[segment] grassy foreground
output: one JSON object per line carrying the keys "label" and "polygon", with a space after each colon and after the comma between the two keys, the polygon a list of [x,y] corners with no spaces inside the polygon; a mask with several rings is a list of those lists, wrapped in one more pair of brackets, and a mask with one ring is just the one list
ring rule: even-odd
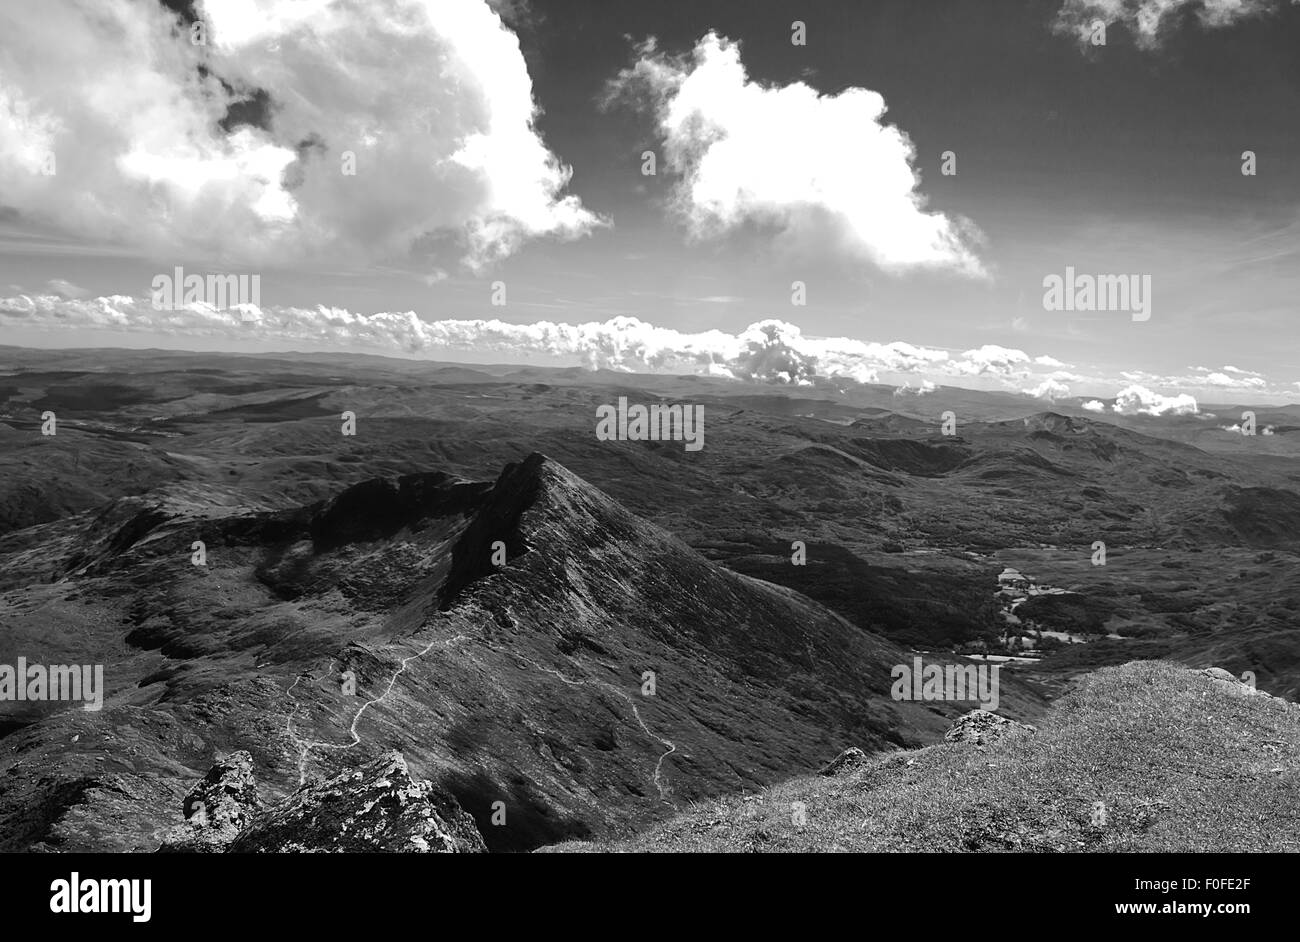
{"label": "grassy foreground", "polygon": [[875,756],[858,769],[831,777],[815,775],[786,782],[761,792],[702,803],[630,840],[609,843],[577,842],[549,848],[554,851],[746,852],[1183,851],[1300,851],[1300,706],[1177,665],[1146,660],[1087,674],[1041,721],[1037,734],[1021,728],[986,746],[951,743]]}

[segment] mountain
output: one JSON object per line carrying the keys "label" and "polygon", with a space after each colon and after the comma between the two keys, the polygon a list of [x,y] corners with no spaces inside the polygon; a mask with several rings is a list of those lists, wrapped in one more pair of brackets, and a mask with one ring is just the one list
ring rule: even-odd
{"label": "mountain", "polygon": [[[5,849],[155,849],[178,820],[183,796],[222,754],[245,749],[266,803],[284,802],[301,786],[399,749],[414,776],[448,793],[474,818],[489,850],[520,850],[567,838],[625,833],[700,798],[754,789],[826,762],[850,742],[875,751],[915,745],[938,737],[960,705],[896,702],[890,698],[890,667],[909,662],[909,653],[794,592],[727,570],[628,510],[554,461],[535,453],[479,484],[436,471],[359,482],[323,501],[288,509],[231,509],[228,491],[175,487],[10,535],[3,545],[11,634],[0,645],[0,662],[103,663],[106,687],[103,711],[10,712],[0,765],[0,809]],[[1040,699],[1013,681],[1001,693],[1006,710],[1034,713]]]}
{"label": "mountain", "polygon": [[[230,755],[246,751],[263,809],[285,808],[310,789],[399,751],[412,777],[465,809],[491,850],[522,850],[580,837],[612,841],[671,816],[697,798],[741,794],[814,771],[850,744],[872,753],[938,742],[955,713],[946,703],[894,703],[888,669],[921,653],[930,661],[1005,656],[1003,712],[1028,722],[1097,668],[1155,659],[1201,668],[1217,665],[1287,699],[1300,696],[1300,593],[1295,582],[1300,469],[1265,437],[1234,436],[1232,449],[1199,447],[1212,417],[1122,417],[945,387],[921,396],[895,396],[889,387],[786,388],[685,377],[355,358],[0,349],[0,651],[0,663],[102,664],[108,699],[99,714],[41,701],[0,701],[0,818],[6,848],[157,848],[180,821],[189,790]],[[686,403],[704,408],[706,448],[693,453],[672,441],[599,441],[595,410],[623,397],[645,404]],[[1018,597],[998,580],[1008,567],[1024,574]],[[44,409],[58,412],[57,435],[42,435]],[[942,412],[956,414],[956,435],[943,435]]]}

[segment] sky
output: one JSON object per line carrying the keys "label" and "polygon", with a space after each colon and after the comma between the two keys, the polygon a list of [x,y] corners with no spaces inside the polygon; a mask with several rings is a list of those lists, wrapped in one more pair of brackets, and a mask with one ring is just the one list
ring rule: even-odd
{"label": "sky", "polygon": [[[866,0],[854,3],[794,0],[44,0],[39,17],[21,0],[0,0],[0,343],[40,346],[121,346],[224,350],[352,350],[467,362],[553,362],[803,383],[829,378],[891,383],[922,393],[936,384],[1013,390],[1044,398],[1098,396],[1132,411],[1193,411],[1196,402],[1300,401],[1300,331],[1293,330],[1300,267],[1300,6],[1286,0]],[[1150,283],[1146,310],[1051,310],[1045,279],[1072,271]],[[259,275],[257,303],[217,306],[208,294],[169,310],[153,296],[157,277],[183,273]]]}

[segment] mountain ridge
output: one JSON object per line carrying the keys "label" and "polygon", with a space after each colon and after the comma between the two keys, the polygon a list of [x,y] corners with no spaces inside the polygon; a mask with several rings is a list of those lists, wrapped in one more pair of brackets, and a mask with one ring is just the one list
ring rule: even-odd
{"label": "mountain ridge", "polygon": [[[506,466],[493,484],[464,482],[437,471],[351,485],[331,499],[294,509],[202,517],[138,498],[89,522],[105,549],[88,565],[69,565],[53,583],[17,592],[39,602],[19,623],[18,639],[51,641],[40,614],[53,605],[74,611],[110,668],[103,714],[65,711],[33,719],[0,742],[0,819],[11,823],[10,846],[85,847],[96,822],[111,812],[125,822],[110,845],[143,847],[159,839],[186,781],[204,774],[203,754],[248,747],[269,800],[282,799],[302,783],[386,749],[401,749],[415,774],[437,781],[476,819],[491,849],[528,849],[559,837],[632,828],[696,797],[749,787],[828,761],[848,739],[872,749],[894,749],[940,735],[956,705],[898,703],[889,698],[889,666],[907,660],[906,652],[792,591],[719,567],[542,454]],[[56,773],[43,784],[17,773],[20,753],[39,754]],[[1040,700],[1012,684],[1004,701],[1033,711]],[[191,562],[191,537],[206,537],[206,566]],[[490,822],[498,800],[518,819],[503,828]],[[79,780],[85,785],[73,805],[60,796]],[[120,740],[136,743],[126,759],[111,752]],[[491,561],[498,544],[505,545],[505,565]],[[32,807],[50,821],[30,822]]]}

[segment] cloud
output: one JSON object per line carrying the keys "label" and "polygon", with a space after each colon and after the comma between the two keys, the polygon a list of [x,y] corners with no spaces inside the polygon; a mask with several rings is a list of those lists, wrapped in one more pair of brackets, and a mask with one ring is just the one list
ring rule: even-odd
{"label": "cloud", "polygon": [[801,335],[797,327],[778,321],[766,321],[752,325],[741,334],[743,349],[736,355],[725,359],[724,364],[730,374],[739,379],[811,385],[817,374],[817,356],[797,349]]}
{"label": "cloud", "polygon": [[974,375],[985,373],[1001,374],[1005,375],[1010,373],[1017,367],[1030,361],[1029,356],[1022,351],[991,344],[965,351],[962,355],[965,362],[959,371]]}
{"label": "cloud", "polygon": [[[482,362],[527,362],[545,358],[620,371],[707,375],[767,383],[800,385],[889,384],[902,395],[925,395],[939,385],[1000,390],[1053,399],[1076,394],[1091,395],[1124,382],[1113,409],[1120,414],[1197,414],[1200,389],[1223,391],[1206,380],[1218,373],[1259,396],[1294,398],[1294,389],[1270,384],[1243,370],[1196,368],[1183,377],[1128,372],[1122,381],[1109,372],[1042,371],[1037,364],[1053,358],[991,344],[958,352],[901,341],[884,343],[844,337],[806,337],[798,326],[778,319],[760,320],[735,333],[719,330],[683,332],[623,316],[577,324],[544,321],[522,324],[480,319],[425,320],[413,311],[360,313],[325,305],[310,307],[236,305],[222,311],[200,302],[165,311],[154,309],[150,299],[125,296],[88,297],[75,285],[55,279],[38,295],[12,285],[15,296],[0,298],[0,331],[36,332],[92,330],[147,338],[151,344],[182,347],[182,338],[202,338],[209,349],[314,350],[350,351],[444,359],[447,352]],[[1103,411],[1106,407],[1094,399],[1082,404],[1086,411]]]}
{"label": "cloud", "polygon": [[[415,256],[482,267],[537,237],[578,238],[602,223],[573,196],[562,195],[571,174],[537,135],[532,84],[516,37],[484,0],[199,0],[198,11],[208,30],[206,45],[193,45],[180,22],[159,3],[133,0],[43,0],[40,17],[29,16],[21,4],[0,5],[6,56],[0,60],[0,177],[6,181],[2,202],[33,222],[53,225],[83,238],[130,244],[149,254],[275,263],[303,259],[361,261]],[[355,176],[343,173],[346,152],[355,155]],[[54,154],[53,176],[40,172],[48,154]]]}
{"label": "cloud", "polygon": [[1089,400],[1082,403],[1081,408],[1090,412],[1104,412],[1106,408],[1105,404],[1098,400]]}
{"label": "cloud", "polygon": [[566,357],[590,367],[645,372],[697,373],[764,382],[803,385],[829,381],[896,382],[899,375],[916,377],[921,392],[929,391],[935,379],[986,374],[1013,389],[1024,374],[1009,371],[1009,366],[1030,360],[1024,351],[988,346],[954,356],[947,351],[898,341],[882,343],[846,338],[805,337],[798,326],[778,320],[759,321],[734,334],[718,330],[690,333],[659,327],[632,317],[613,317],[603,322],[514,324],[496,320],[424,320],[411,311],[364,314],[322,305],[312,308],[246,305],[217,309],[205,303],[191,303],[176,310],[156,311],[149,299],[124,296],[81,298],[26,294],[0,299],[0,329],[100,329],[139,335],[206,338],[218,342],[255,343],[264,349],[323,349],[394,353],[434,358],[449,350],[490,358]]}
{"label": "cloud", "polygon": [[1116,394],[1113,412],[1125,415],[1137,415],[1142,414],[1154,416],[1195,414],[1199,411],[1196,399],[1188,394],[1180,394],[1176,396],[1165,396],[1135,384],[1125,387]]}
{"label": "cloud", "polygon": [[1233,388],[1263,388],[1267,382],[1261,377],[1256,376],[1250,377],[1231,377],[1222,373],[1210,373],[1203,378],[1206,385]]}
{"label": "cloud", "polygon": [[1034,357],[1033,362],[1038,365],[1055,368],[1061,368],[1068,365],[1053,357],[1046,355],[1042,355]]}
{"label": "cloud", "polygon": [[1217,371],[1202,367],[1191,367],[1194,376],[1188,377],[1186,385],[1196,385],[1236,389],[1265,389],[1268,384],[1262,375],[1253,371],[1247,371],[1231,366],[1226,366]]}
{"label": "cloud", "polygon": [[908,395],[923,396],[934,392],[938,389],[937,385],[929,380],[921,380],[916,386],[906,383],[897,388],[894,392],[894,396],[904,396]]}
{"label": "cloud", "polygon": [[749,80],[737,43],[709,31],[688,56],[667,56],[651,38],[637,48],[638,59],[609,83],[603,104],[631,101],[653,112],[663,146],[662,165],[679,176],[674,205],[693,238],[718,237],[750,225],[774,228],[785,248],[817,258],[830,254],[854,261],[868,261],[893,274],[915,269],[942,269],[973,277],[988,276],[975,251],[983,237],[969,220],[926,211],[914,165],[915,149],[906,133],[882,120],[887,107],[881,94],[854,86],[834,95],[822,95],[804,82],[769,86]]}
{"label": "cloud", "polygon": [[[197,301],[173,310],[155,310],[150,299],[125,296],[87,297],[76,286],[61,283],[63,291],[0,297],[0,331],[96,330],[143,337],[167,347],[167,338],[204,338],[206,348],[229,349],[356,351],[445,359],[448,352],[484,362],[529,362],[544,358],[619,371],[708,375],[764,383],[799,385],[889,384],[901,395],[926,395],[944,384],[1002,390],[1052,399],[1114,386],[1114,376],[1033,369],[1036,358],[1019,349],[988,345],[957,352],[900,341],[885,343],[842,337],[806,337],[798,326],[778,319],[760,320],[734,333],[716,329],[693,333],[665,328],[626,315],[578,324],[546,321],[521,324],[492,319],[425,320],[412,311],[359,313],[331,306],[300,307],[248,304],[219,309]],[[1116,396],[1115,412],[1126,414],[1197,414],[1197,398],[1181,391],[1199,387],[1162,376],[1133,380]],[[1151,392],[1151,387],[1180,390],[1177,396]],[[1285,391],[1257,390],[1272,395],[1294,395]],[[1204,385],[1205,372],[1192,376]],[[1089,412],[1104,408],[1084,403]]]}
{"label": "cloud", "polygon": [[1285,391],[1280,388],[1275,388],[1263,374],[1230,366],[1216,368],[1197,366],[1188,368],[1188,372],[1182,374],[1160,375],[1143,371],[1122,371],[1120,375],[1131,384],[1141,386],[1184,389],[1199,394],[1204,398],[1221,394],[1225,390],[1243,391],[1274,396],[1284,395]]}
{"label": "cloud", "polygon": [[1069,386],[1057,380],[1049,378],[1036,387],[1029,391],[1029,395],[1039,398],[1045,398],[1052,401],[1058,398],[1064,398],[1069,396],[1071,391]]}
{"label": "cloud", "polygon": [[1231,26],[1240,21],[1273,13],[1287,5],[1288,0],[1067,0],[1059,11],[1053,28],[1059,33],[1074,34],[1082,45],[1090,44],[1095,21],[1101,21],[1108,26],[1121,22],[1134,36],[1136,44],[1144,50],[1158,47],[1171,26],[1176,27],[1186,13],[1194,13],[1201,26],[1208,29]]}

